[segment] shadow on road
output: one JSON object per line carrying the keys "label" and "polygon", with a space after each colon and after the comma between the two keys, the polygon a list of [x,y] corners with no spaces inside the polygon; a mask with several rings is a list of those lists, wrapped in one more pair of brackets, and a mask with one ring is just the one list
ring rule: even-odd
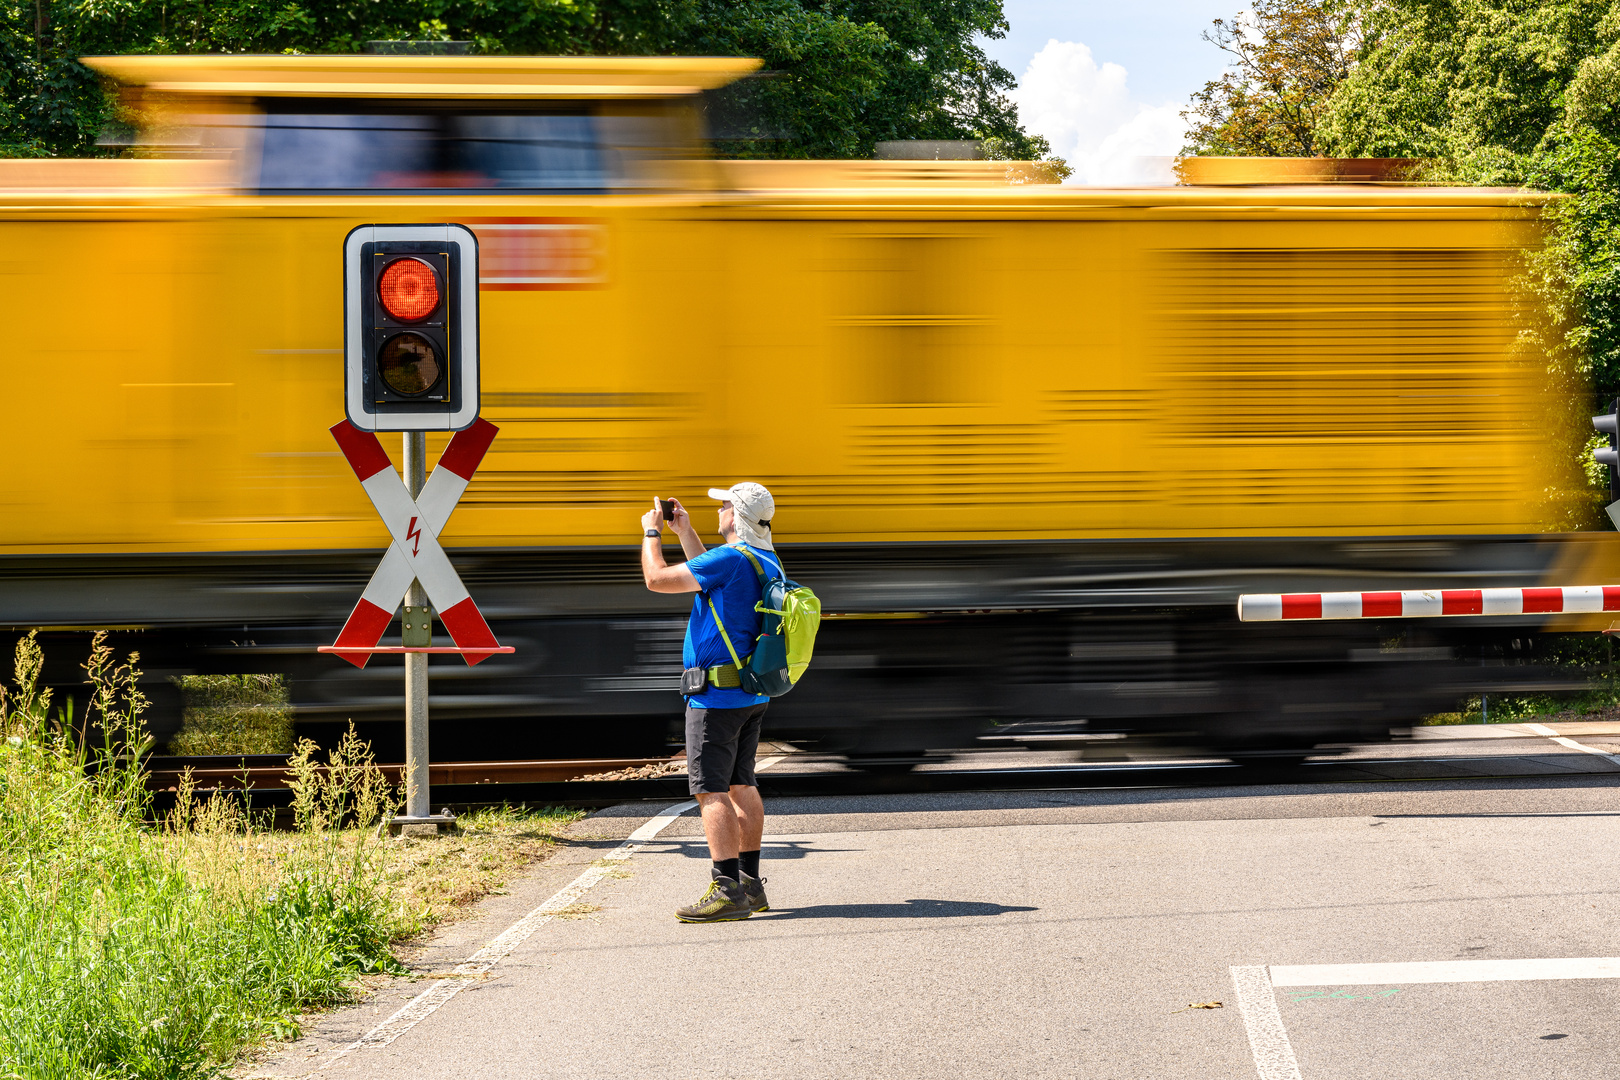
{"label": "shadow on road", "polygon": [[1040,910],[1033,906],[1010,906],[987,902],[955,901],[932,899],[913,899],[900,903],[846,904],[809,906],[789,909],[773,907],[766,917],[776,919],[938,918],[992,916],[1007,913]]}
{"label": "shadow on road", "polygon": [[[865,848],[842,848],[816,847],[813,842],[791,841],[765,841],[762,850],[762,857],[767,871],[774,860],[803,859],[811,855],[865,851]],[[678,849],[687,858],[707,861],[711,858],[709,850],[701,837],[694,840],[681,840],[672,842],[671,846]]]}

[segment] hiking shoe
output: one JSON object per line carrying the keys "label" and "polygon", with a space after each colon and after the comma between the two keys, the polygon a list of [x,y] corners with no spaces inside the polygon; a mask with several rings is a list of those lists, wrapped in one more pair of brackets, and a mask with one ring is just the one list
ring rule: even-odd
{"label": "hiking shoe", "polygon": [[735,921],[748,918],[753,911],[741,886],[735,880],[715,874],[703,896],[694,904],[676,909],[675,916],[680,922],[694,923],[725,921]]}
{"label": "hiking shoe", "polygon": [[765,912],[769,910],[769,905],[764,889],[764,885],[768,879],[751,877],[745,871],[741,876],[741,887],[747,904],[751,913]]}

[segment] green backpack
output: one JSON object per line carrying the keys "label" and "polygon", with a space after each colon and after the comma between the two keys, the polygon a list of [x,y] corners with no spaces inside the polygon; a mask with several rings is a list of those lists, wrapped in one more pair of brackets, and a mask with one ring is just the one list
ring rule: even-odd
{"label": "green backpack", "polygon": [[810,662],[821,615],[820,601],[811,590],[781,576],[768,576],[757,557],[744,545],[737,548],[750,561],[761,581],[762,597],[754,609],[762,614],[761,629],[747,660],[739,659],[711,598],[708,604],[730,654],[739,671],[740,687],[744,692],[776,698],[790,691],[800,678]]}

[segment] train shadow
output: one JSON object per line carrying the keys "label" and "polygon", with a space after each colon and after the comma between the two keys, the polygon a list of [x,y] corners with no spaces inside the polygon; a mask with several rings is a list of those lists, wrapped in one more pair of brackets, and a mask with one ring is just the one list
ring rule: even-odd
{"label": "train shadow", "polygon": [[794,908],[772,908],[767,917],[774,919],[855,919],[876,918],[889,919],[982,917],[1040,910],[1031,906],[1011,906],[989,902],[912,899],[899,903],[840,904],[810,906]]}

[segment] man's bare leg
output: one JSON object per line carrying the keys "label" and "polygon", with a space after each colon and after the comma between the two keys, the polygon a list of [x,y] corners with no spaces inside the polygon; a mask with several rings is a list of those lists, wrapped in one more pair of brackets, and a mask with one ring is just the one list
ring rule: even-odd
{"label": "man's bare leg", "polygon": [[757,787],[733,785],[729,790],[729,800],[739,825],[738,851],[759,851],[762,845],[763,827],[763,803]]}
{"label": "man's bare leg", "polygon": [[[706,837],[712,860],[716,863],[738,857],[742,838],[742,831],[739,821],[739,814],[733,802],[735,795],[716,793],[699,793],[695,797],[699,803]],[[733,793],[740,789],[732,788]]]}
{"label": "man's bare leg", "polygon": [[732,785],[729,789],[729,801],[739,825],[739,869],[746,899],[751,909],[756,912],[769,910],[769,903],[765,896],[760,861],[764,820],[763,803],[757,787]]}

